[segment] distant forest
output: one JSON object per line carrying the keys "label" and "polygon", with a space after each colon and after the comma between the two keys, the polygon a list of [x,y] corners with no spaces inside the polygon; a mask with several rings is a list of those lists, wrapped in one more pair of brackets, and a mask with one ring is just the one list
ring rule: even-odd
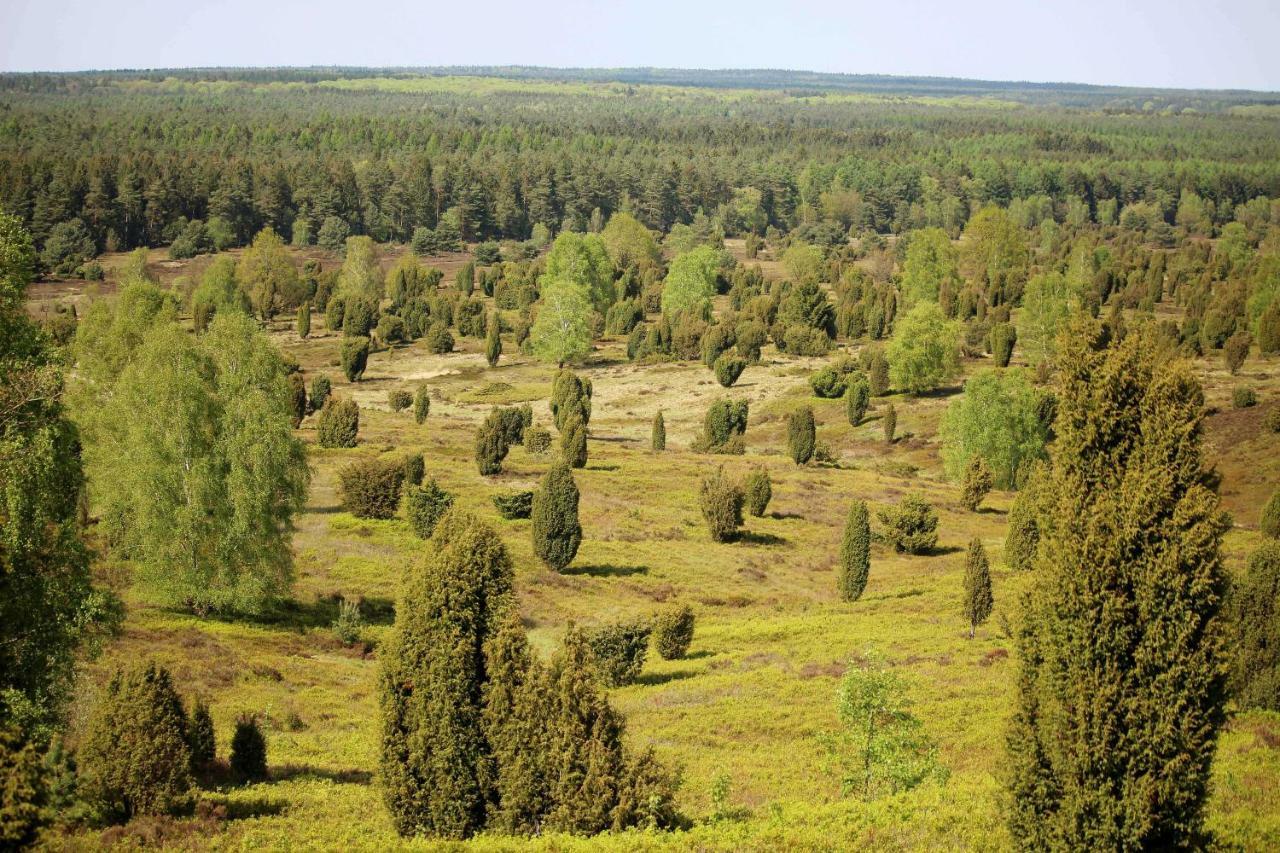
{"label": "distant forest", "polygon": [[19,215],[41,247],[58,224],[79,223],[98,251],[170,244],[195,222],[211,227],[221,245],[244,245],[265,225],[303,245],[321,233],[366,234],[380,241],[409,241],[417,230],[446,226],[466,240],[526,240],[539,225],[552,234],[625,210],[660,232],[708,216],[729,235],[818,225],[843,232],[897,233],[938,226],[957,236],[972,212],[991,204],[1016,209],[1028,227],[1041,217],[1111,224],[1134,205],[1173,226],[1182,196],[1191,194],[1217,227],[1232,220],[1237,206],[1256,198],[1280,196],[1280,121],[1274,94],[1151,90],[759,71],[599,70],[456,68],[452,69],[232,69],[0,75],[0,207]]}

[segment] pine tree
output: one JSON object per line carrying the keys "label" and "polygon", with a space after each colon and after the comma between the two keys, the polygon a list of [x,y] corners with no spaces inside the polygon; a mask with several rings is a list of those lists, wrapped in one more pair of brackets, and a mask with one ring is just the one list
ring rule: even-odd
{"label": "pine tree", "polygon": [[651,439],[651,448],[655,451],[664,451],[666,447],[666,434],[663,414],[660,410],[655,413],[652,426]]}
{"label": "pine tree", "polygon": [[1231,690],[1240,706],[1246,708],[1256,707],[1275,711],[1280,710],[1280,542],[1266,541],[1250,557],[1245,578],[1232,592],[1232,629],[1231,646],[1234,651],[1231,673]]}
{"label": "pine tree", "polygon": [[534,497],[531,527],[535,554],[552,570],[560,571],[572,561],[581,543],[582,531],[578,518],[579,492],[567,462],[560,461],[553,464],[544,477]]}
{"label": "pine tree", "polygon": [[855,427],[861,424],[868,408],[870,393],[869,385],[865,377],[860,373],[849,380],[846,388],[845,399],[846,416],[850,425]]}
{"label": "pine tree", "polygon": [[380,657],[381,759],[384,796],[397,830],[404,836],[420,833],[435,837],[466,838],[483,828],[493,795],[494,767],[484,729],[483,696],[486,669],[485,646],[504,621],[512,606],[513,569],[510,558],[498,535],[478,518],[454,509],[441,520],[423,557],[410,567],[405,578],[392,635]]}
{"label": "pine tree", "polygon": [[971,540],[965,564],[963,607],[965,617],[970,627],[970,640],[974,637],[977,626],[983,623],[989,617],[993,607],[993,596],[988,561],[981,540],[975,537]]}
{"label": "pine tree", "polygon": [[485,349],[486,359],[490,367],[495,367],[502,353],[499,316],[496,311],[490,316],[487,329]]}
{"label": "pine tree", "polygon": [[816,441],[814,416],[812,408],[805,406],[791,413],[788,422],[788,452],[790,456],[797,465],[805,465],[813,456]]}
{"label": "pine tree", "polygon": [[851,602],[858,600],[865,590],[869,574],[869,559],[871,538],[868,507],[864,501],[856,500],[851,506],[844,532],[839,557],[838,589],[842,601]]}
{"label": "pine tree", "polygon": [[170,812],[183,805],[191,785],[190,771],[191,755],[184,709],[168,671],[153,664],[133,671],[114,675],[95,710],[86,741],[80,751],[80,794],[109,818],[126,821],[137,815],[156,815]]}
{"label": "pine tree", "polygon": [[1009,822],[1015,846],[1036,849],[1170,849],[1204,844],[1203,822],[1216,736],[1224,721],[1224,646],[1220,612],[1225,581],[1219,549],[1229,522],[1206,478],[1201,448],[1202,392],[1187,364],[1168,360],[1148,329],[1137,329],[1109,348],[1097,322],[1080,318],[1059,339],[1064,345],[1056,360],[1058,408],[1054,453],[1037,518],[1040,535],[1032,587],[1023,606],[1024,619],[1016,638],[1021,663],[1017,705],[1008,738],[1012,802]]}

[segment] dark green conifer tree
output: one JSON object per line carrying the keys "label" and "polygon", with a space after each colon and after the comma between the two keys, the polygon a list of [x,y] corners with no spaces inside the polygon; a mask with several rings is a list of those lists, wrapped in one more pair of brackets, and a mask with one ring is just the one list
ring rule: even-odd
{"label": "dark green conifer tree", "polygon": [[499,316],[495,310],[489,319],[486,335],[485,353],[487,362],[490,367],[495,367],[502,353]]}
{"label": "dark green conifer tree", "polygon": [[1231,674],[1231,690],[1240,706],[1245,708],[1256,707],[1275,711],[1280,709],[1280,542],[1266,541],[1250,557],[1245,578],[1234,590],[1232,596],[1232,648],[1234,652]]}
{"label": "dark green conifer tree", "polygon": [[994,602],[988,561],[981,540],[975,537],[971,541],[966,557],[964,581],[963,609],[966,620],[970,628],[970,640],[974,637],[977,626],[985,622],[990,615]]}
{"label": "dark green conifer tree", "polygon": [[576,554],[582,538],[582,531],[578,517],[579,492],[567,462],[555,462],[543,478],[533,501],[531,529],[535,554],[552,570],[559,571],[569,564]]}
{"label": "dark green conifer tree", "polygon": [[868,508],[864,501],[856,500],[851,506],[841,544],[838,585],[841,601],[852,602],[858,600],[865,590],[869,574],[869,558],[871,537]]}
{"label": "dark green conifer tree", "polygon": [[814,417],[812,408],[805,406],[791,413],[788,420],[788,452],[790,456],[797,465],[805,465],[813,456],[816,443],[816,433]]}
{"label": "dark green conifer tree", "polygon": [[846,416],[850,425],[855,427],[861,424],[869,405],[870,389],[866,377],[860,373],[850,378],[846,387],[845,398]]}
{"label": "dark green conifer tree", "polygon": [[392,634],[380,656],[381,768],[384,796],[397,830],[403,835],[422,834],[438,837],[466,838],[483,828],[494,793],[494,766],[484,729],[483,696],[486,679],[485,646],[504,621],[512,605],[513,565],[498,535],[478,518],[454,509],[439,522],[424,556],[408,568]]}
{"label": "dark green conifer tree", "polygon": [[664,451],[666,447],[666,435],[664,417],[660,409],[654,416],[651,435],[651,448],[655,451]]}
{"label": "dark green conifer tree", "polygon": [[1017,704],[1008,739],[1012,804],[1008,819],[1015,846],[1026,849],[1172,849],[1203,846],[1205,808],[1216,738],[1224,720],[1226,666],[1220,610],[1225,586],[1219,543],[1230,524],[1206,475],[1201,447],[1204,395],[1188,365],[1168,360],[1148,329],[1139,328],[1110,346],[1095,320],[1073,320],[1057,358],[1058,410],[1055,447],[1038,518],[1040,537],[1033,579],[1016,639],[1020,660]]}
{"label": "dark green conifer tree", "polygon": [[564,460],[573,468],[581,468],[585,466],[588,457],[587,434],[587,428],[576,413],[565,422],[561,436],[561,449]]}

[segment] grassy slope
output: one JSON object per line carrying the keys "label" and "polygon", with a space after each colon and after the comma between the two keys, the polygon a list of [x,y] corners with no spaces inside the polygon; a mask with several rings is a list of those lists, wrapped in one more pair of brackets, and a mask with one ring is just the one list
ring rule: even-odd
{"label": "grassy slope", "polygon": [[[316,471],[312,493],[296,535],[298,606],[269,623],[205,621],[152,607],[131,589],[126,632],[88,673],[86,694],[116,665],[150,656],[172,667],[186,694],[210,697],[223,756],[234,716],[253,710],[267,717],[272,782],[208,795],[227,806],[227,819],[59,838],[57,845],[87,849],[149,837],[175,846],[372,849],[399,846],[381,802],[375,776],[377,739],[376,658],[341,646],[328,627],[336,614],[335,595],[364,596],[373,615],[367,637],[375,641],[388,630],[401,571],[423,548],[404,523],[360,521],[343,512],[335,492],[337,470],[354,458],[421,449],[429,473],[499,530],[515,558],[521,610],[540,650],[553,649],[568,620],[592,623],[645,614],[680,601],[694,604],[699,622],[690,658],[668,663],[652,654],[639,684],[614,691],[613,700],[628,717],[630,738],[684,764],[681,806],[698,823],[688,834],[618,837],[613,846],[736,849],[810,848],[1006,848],[999,781],[1004,726],[1016,668],[1002,621],[1026,580],[999,564],[1010,494],[994,493],[977,515],[958,506],[958,489],[942,479],[935,432],[949,393],[917,400],[897,397],[899,442],[888,448],[881,439],[877,400],[866,424],[850,429],[839,402],[809,398],[806,377],[817,361],[777,356],[770,348],[729,393],[752,401],[747,456],[716,458],[686,452],[708,403],[725,393],[701,365],[630,366],[620,341],[603,342],[586,368],[596,387],[589,466],[578,473],[586,540],[564,575],[548,572],[532,557],[528,521],[502,522],[488,499],[494,491],[533,485],[549,462],[515,448],[498,478],[481,478],[472,458],[473,429],[492,404],[532,400],[537,421],[547,426],[551,370],[519,355],[506,355],[495,370],[485,367],[478,340],[460,340],[460,353],[433,357],[416,345],[373,355],[363,383],[349,387],[336,367],[338,341],[316,317],[314,338],[301,343],[283,322],[272,334],[311,373],[321,369],[362,404],[360,447],[350,450],[316,449],[312,417],[301,427]],[[834,689],[847,661],[873,646],[910,674],[918,713],[940,742],[951,781],[868,805],[841,799],[816,735],[835,726]],[[1257,541],[1257,510],[1280,474],[1276,436],[1259,436],[1261,414],[1280,394],[1277,362],[1251,361],[1238,379],[1208,359],[1199,364],[1210,402],[1223,408],[1207,422],[1210,452],[1224,474],[1224,500],[1238,521],[1226,547],[1234,571]],[[1280,717],[1251,714],[1236,718],[1221,743],[1209,821],[1227,837],[1255,850],[1280,846]],[[860,603],[843,605],[834,596],[834,560],[849,500],[863,497],[875,508],[914,490],[928,496],[941,513],[939,555],[900,557],[875,546],[869,587]],[[749,518],[744,542],[712,544],[700,518],[695,495],[700,476],[721,460],[736,474],[763,463],[774,480],[774,498],[765,519]],[[970,642],[960,612],[963,549],[972,536],[981,537],[992,559],[997,612]],[[815,406],[821,438],[840,458],[837,466],[799,469],[783,453],[786,410],[802,402]],[[429,382],[436,397],[426,425],[386,409],[386,392]],[[731,817],[709,822],[712,783],[722,773],[730,778]],[[1229,389],[1240,380],[1258,387],[1263,406],[1238,413],[1229,409]],[[655,455],[647,449],[652,413],[665,409],[670,451]],[[548,839],[538,847],[596,849],[601,840]],[[514,848],[514,840],[479,839],[474,849]]]}

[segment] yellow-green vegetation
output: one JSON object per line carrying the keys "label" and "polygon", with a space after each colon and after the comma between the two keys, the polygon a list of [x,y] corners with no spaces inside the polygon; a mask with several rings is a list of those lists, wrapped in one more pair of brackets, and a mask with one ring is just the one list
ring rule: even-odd
{"label": "yellow-green vegetation", "polygon": [[[555,572],[535,555],[531,519],[502,519],[492,496],[536,488],[559,456],[512,443],[498,475],[482,476],[475,465],[475,432],[496,403],[530,402],[534,424],[555,425],[550,403],[557,370],[506,340],[498,366],[486,368],[484,340],[459,337],[455,352],[431,355],[424,340],[371,353],[361,382],[347,382],[337,368],[342,335],[322,329],[303,341],[284,317],[270,327],[275,344],[298,361],[308,381],[327,374],[336,397],[360,404],[359,441],[354,448],[321,448],[314,413],[300,426],[312,471],[310,494],[294,535],[295,601],[255,619],[200,618],[147,599],[123,563],[98,564],[98,578],[122,594],[128,608],[122,632],[86,670],[79,697],[89,704],[119,665],[149,658],[168,669],[189,707],[198,695],[208,701],[221,760],[241,715],[256,714],[267,740],[270,780],[206,791],[196,816],[106,831],[80,829],[53,838],[64,849],[98,849],[108,840],[209,848],[442,849],[439,842],[397,836],[379,781],[378,671],[403,578],[429,547],[404,517],[358,519],[341,508],[340,474],[353,464],[423,453],[427,478],[496,530],[513,561],[515,603],[534,654],[549,662],[572,622],[586,629],[653,618],[687,605],[697,619],[692,642],[684,656],[649,654],[635,683],[609,690],[610,702],[625,717],[628,748],[684,768],[676,803],[690,825],[672,834],[638,831],[582,839],[552,834],[529,840],[484,834],[453,850],[1011,848],[1004,817],[1005,732],[1014,703],[1016,665],[1010,626],[1031,574],[1010,569],[1003,554],[1013,492],[993,491],[976,513],[962,507],[961,484],[945,478],[938,433],[941,416],[958,391],[871,398],[865,417],[851,426],[844,399],[814,399],[806,377],[858,347],[823,358],[781,355],[769,344],[734,393],[750,404],[744,456],[712,456],[690,450],[704,429],[704,416],[724,392],[699,362],[629,363],[624,336],[599,340],[576,373],[574,406],[589,406],[589,462],[575,472],[582,540],[571,563]],[[828,751],[843,725],[836,692],[847,671],[866,672],[874,660],[892,672],[942,772],[921,773],[919,785],[869,801],[848,792],[847,755]],[[1261,541],[1256,519],[1280,472],[1273,436],[1261,430],[1262,408],[1230,409],[1232,378],[1217,357],[1192,362],[1214,412],[1206,421],[1206,453],[1223,477],[1223,504],[1236,518],[1223,546],[1227,569],[1238,574]],[[1252,710],[1231,716],[1214,759],[1207,825],[1227,842],[1254,850],[1280,846],[1280,716]],[[701,483],[721,462],[732,481],[766,471],[772,497],[763,516],[748,515],[734,541],[713,542],[699,504]],[[882,541],[880,515],[911,495],[938,513],[937,544],[925,554],[898,553]],[[866,501],[872,534],[865,588],[855,602],[841,600],[841,539],[854,501]],[[995,612],[985,623],[965,617],[965,551],[978,546],[988,554]],[[787,449],[789,416],[801,405],[812,407],[816,439],[830,449],[834,461],[796,465]],[[390,388],[427,388],[431,412],[422,422],[385,406]],[[1280,370],[1274,357],[1251,359],[1242,370],[1265,400],[1280,394]],[[897,412],[899,441],[885,444],[880,418],[890,404]],[[360,602],[356,629],[334,630],[350,602]],[[662,411],[665,451],[653,453],[654,417]],[[958,380],[974,374],[987,360],[964,358]],[[83,721],[76,720],[69,738],[83,737]]]}

